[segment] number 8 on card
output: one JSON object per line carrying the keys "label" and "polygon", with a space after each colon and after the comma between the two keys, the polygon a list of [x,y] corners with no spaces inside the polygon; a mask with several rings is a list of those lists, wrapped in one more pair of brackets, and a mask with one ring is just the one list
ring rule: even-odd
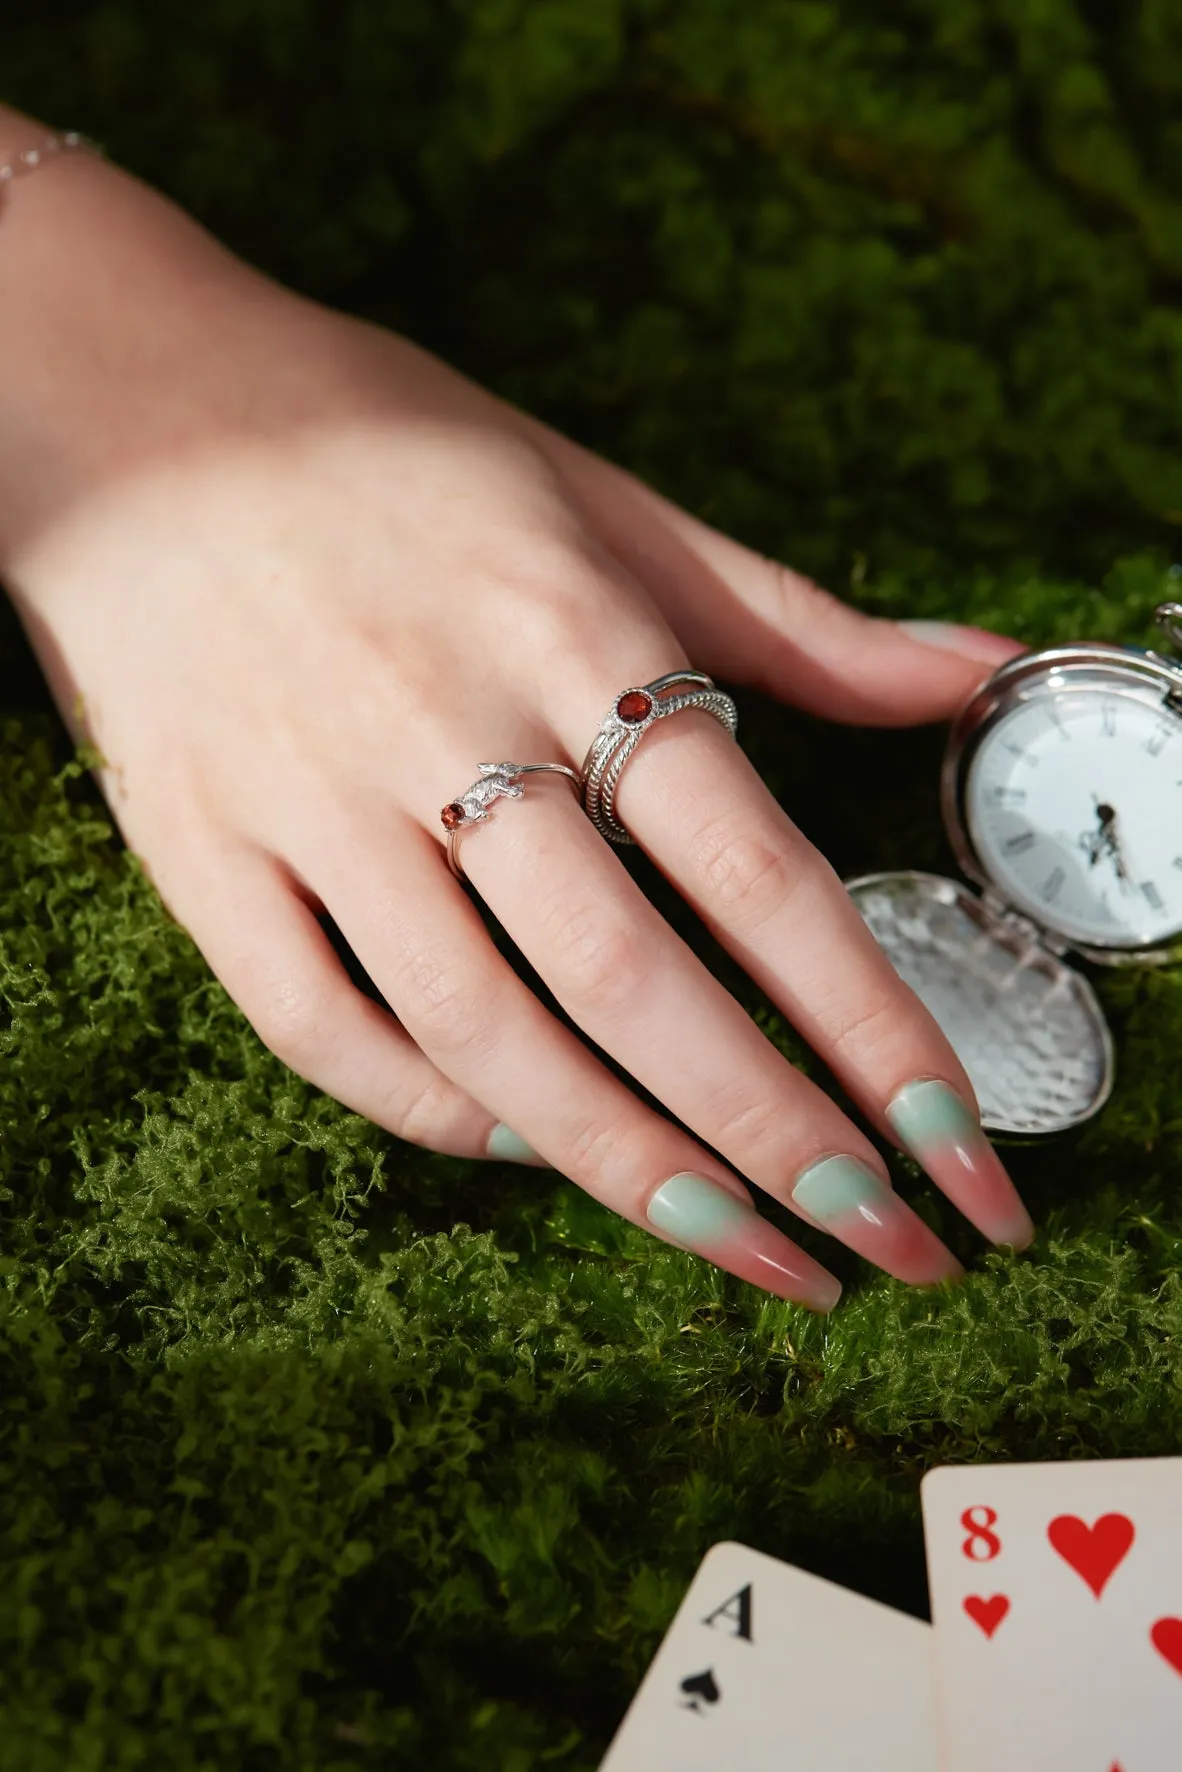
{"label": "number 8 on card", "polygon": [[922,1494],[934,1634],[937,1720],[944,1772],[1041,1772],[1060,1767],[1075,1772],[1177,1772],[1182,1763],[1182,1458],[940,1468],[923,1479]]}

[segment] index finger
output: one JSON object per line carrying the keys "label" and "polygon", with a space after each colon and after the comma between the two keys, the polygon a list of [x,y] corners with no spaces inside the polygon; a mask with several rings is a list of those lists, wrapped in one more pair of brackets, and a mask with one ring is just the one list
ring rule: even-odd
{"label": "index finger", "polygon": [[981,1126],[971,1083],[936,1020],[891,965],[833,870],[785,813],[734,741],[714,719],[692,709],[654,724],[622,773],[614,802],[617,816],[725,947],[816,1050],[873,1123],[894,1135],[973,1224],[993,1241],[1023,1248],[1035,1234],[1029,1215]]}

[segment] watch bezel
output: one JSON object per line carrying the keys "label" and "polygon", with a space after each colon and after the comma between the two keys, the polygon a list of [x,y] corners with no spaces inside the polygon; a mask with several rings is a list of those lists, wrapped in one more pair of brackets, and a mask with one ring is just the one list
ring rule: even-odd
{"label": "watch bezel", "polygon": [[1114,676],[1124,679],[1122,689],[1147,702],[1174,697],[1182,714],[1182,669],[1156,653],[1099,641],[1046,649],[1017,657],[986,679],[957,715],[950,730],[942,765],[940,791],[942,817],[957,863],[969,878],[1034,927],[1055,952],[1071,951],[1097,964],[1112,966],[1168,964],[1182,959],[1182,928],[1153,943],[1138,946],[1083,943],[1043,918],[1034,918],[1025,907],[1010,906],[1002,887],[977,853],[968,825],[965,798],[972,762],[985,738],[1016,706],[1054,688],[1055,679],[1076,689],[1093,680],[1111,685]]}

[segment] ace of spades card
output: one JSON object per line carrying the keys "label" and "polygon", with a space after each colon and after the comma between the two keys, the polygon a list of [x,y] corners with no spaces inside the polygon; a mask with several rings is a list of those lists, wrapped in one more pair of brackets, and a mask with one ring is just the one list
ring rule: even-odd
{"label": "ace of spades card", "polygon": [[932,1710],[930,1628],[924,1623],[736,1543],[723,1542],[708,1552],[601,1767],[601,1772],[825,1772],[936,1772]]}
{"label": "ace of spades card", "polygon": [[938,1738],[945,1772],[1177,1772],[1182,1767],[1182,1457],[939,1468],[921,1486],[932,1606]]}

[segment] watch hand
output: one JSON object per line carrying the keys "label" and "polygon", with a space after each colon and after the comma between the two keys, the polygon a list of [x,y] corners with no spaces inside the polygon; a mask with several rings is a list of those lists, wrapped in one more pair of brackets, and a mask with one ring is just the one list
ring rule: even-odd
{"label": "watch hand", "polygon": [[1084,832],[1081,837],[1081,845],[1088,854],[1089,866],[1094,868],[1105,850],[1112,851],[1115,841],[1113,831],[1116,811],[1109,804],[1099,802],[1098,797],[1093,793],[1099,827],[1095,832]]}
{"label": "watch hand", "polygon": [[1119,836],[1116,810],[1106,803],[1097,803],[1097,814],[1101,822],[1101,837],[1108,853],[1111,857],[1117,877],[1125,890],[1132,887],[1132,876],[1126,858],[1126,853]]}
{"label": "watch hand", "polygon": [[1101,853],[1106,851],[1112,858],[1119,877],[1127,877],[1117,829],[1117,816],[1115,808],[1109,803],[1096,801],[1096,809],[1099,827],[1095,840],[1094,859],[1098,860]]}
{"label": "watch hand", "polygon": [[1124,851],[1118,834],[1115,811],[1105,825],[1108,847],[1118,878],[1123,882],[1128,882],[1130,878]]}

